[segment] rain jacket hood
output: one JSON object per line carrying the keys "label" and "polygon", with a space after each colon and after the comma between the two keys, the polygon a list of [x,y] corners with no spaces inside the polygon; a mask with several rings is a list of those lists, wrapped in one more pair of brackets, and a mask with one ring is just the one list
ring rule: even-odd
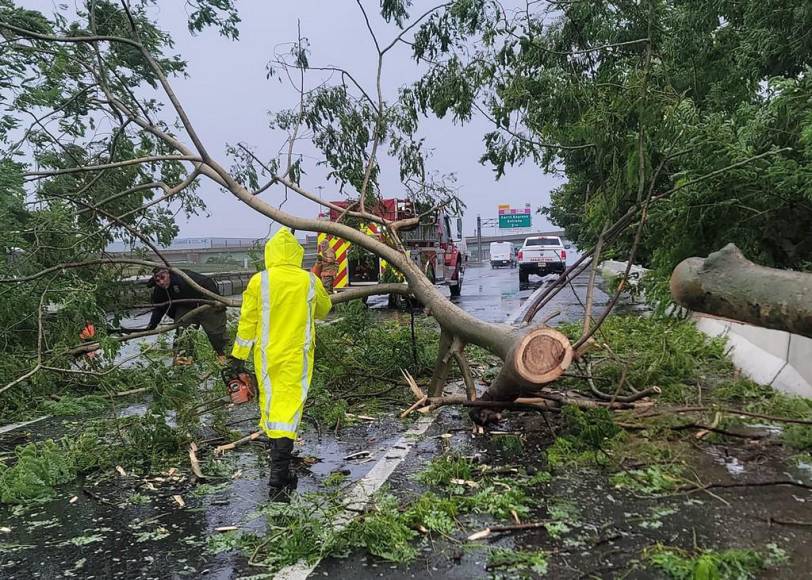
{"label": "rain jacket hood", "polygon": [[266,269],[270,269],[277,266],[293,266],[298,268],[302,267],[304,253],[304,249],[288,228],[282,228],[266,242],[264,255]]}
{"label": "rain jacket hood", "polygon": [[312,377],[316,334],[315,320],[325,317],[331,308],[332,303],[320,280],[313,274],[301,268],[304,250],[289,229],[283,227],[265,244],[265,270],[254,275],[244,292],[237,334],[232,353],[233,358],[247,361],[253,349],[253,362],[259,388],[260,426],[271,439],[284,438],[295,439]]}

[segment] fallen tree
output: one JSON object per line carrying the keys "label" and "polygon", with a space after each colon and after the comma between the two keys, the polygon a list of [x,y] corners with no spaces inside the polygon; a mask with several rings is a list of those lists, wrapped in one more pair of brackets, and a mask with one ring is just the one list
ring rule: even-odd
{"label": "fallen tree", "polygon": [[[446,206],[456,199],[446,188],[428,182],[415,129],[401,130],[404,114],[396,105],[385,105],[380,83],[383,58],[422,17],[404,29],[386,46],[375,41],[378,59],[376,100],[358,85],[359,101],[346,98],[346,86],[335,88],[321,86],[306,92],[303,77],[308,69],[301,36],[293,52],[293,63],[280,58],[277,66],[301,76],[299,109],[288,117],[287,163],[263,163],[245,146],[238,170],[228,170],[203,142],[168,79],[176,70],[170,61],[154,56],[155,42],[140,34],[146,25],[143,13],[122,2],[118,14],[121,18],[115,27],[100,26],[93,4],[86,19],[64,27],[57,22],[44,28],[25,27],[17,15],[0,19],[0,33],[23,62],[43,66],[42,57],[56,52],[75,65],[71,78],[82,83],[82,91],[93,96],[94,114],[104,117],[123,134],[133,130],[133,135],[157,144],[160,154],[137,154],[121,161],[101,156],[88,159],[69,158],[56,167],[22,172],[22,180],[47,184],[75,176],[80,190],[51,192],[41,187],[37,192],[73,205],[77,214],[89,213],[148,245],[164,265],[171,265],[148,234],[102,206],[110,199],[131,196],[130,188],[98,201],[85,199],[81,194],[89,188],[83,176],[95,179],[107,173],[162,164],[189,165],[187,175],[175,186],[161,186],[167,196],[178,195],[202,178],[212,181],[239,201],[274,221],[297,230],[331,234],[379,256],[403,274],[410,293],[420,301],[441,326],[443,338],[435,374],[438,379],[446,375],[452,357],[469,380],[469,397],[475,396],[465,355],[465,345],[474,343],[492,352],[505,361],[491,398],[513,398],[521,392],[531,392],[559,377],[572,361],[573,351],[566,337],[542,325],[520,329],[481,321],[447,300],[421,268],[406,255],[399,231],[417,225],[418,218],[391,221],[369,210],[378,194],[374,188],[378,169],[378,146],[388,139],[401,159],[401,172],[412,166],[404,180],[420,179],[415,199],[431,202],[436,207]],[[320,131],[327,135],[336,109],[360,116],[360,126],[344,127],[343,131],[362,130],[367,137],[353,154],[349,168],[343,167],[329,143],[322,146],[328,161],[344,184],[357,189],[357,198],[336,222],[293,215],[272,204],[260,194],[272,186],[282,187],[329,209],[336,208],[298,182],[301,171],[292,153],[302,125],[316,132],[315,143],[319,144]],[[131,66],[132,59],[122,63],[116,56],[124,50],[137,61],[146,83],[159,88],[177,116],[180,135],[169,129],[173,123],[157,119],[148,97],[137,97],[134,88],[117,81],[116,69]],[[69,269],[99,266],[91,261],[56,264],[25,275],[20,274],[2,279],[7,285],[62,275]],[[333,97],[332,108],[314,121],[309,99]],[[242,177],[254,169],[257,162],[270,183],[260,188]],[[376,222],[385,234],[379,240],[364,233],[363,222]],[[360,297],[376,291],[350,290],[335,301]],[[59,152],[65,145],[57,137],[44,142]],[[230,306],[234,301],[209,294],[209,298]],[[443,380],[436,380],[431,393],[441,393]],[[405,286],[388,287],[389,291],[406,292]],[[151,262],[132,260],[148,268]],[[78,350],[89,350],[97,345],[86,345]],[[19,378],[2,389],[22,382]]]}
{"label": "fallen tree", "polygon": [[[131,261],[145,267],[155,264],[172,265],[159,251],[156,236],[139,225],[138,216],[153,206],[175,202],[205,179],[270,220],[295,229],[334,235],[378,256],[402,273],[406,284],[388,290],[411,293],[441,326],[440,348],[428,396],[440,397],[452,360],[460,367],[471,400],[476,392],[465,353],[467,344],[479,345],[498,356],[504,364],[483,398],[487,401],[509,401],[538,393],[544,386],[556,381],[589,345],[619,297],[628,274],[628,269],[605,313],[592,325],[591,293],[586,302],[584,333],[574,345],[563,335],[532,319],[548,301],[577,275],[597,263],[601,250],[589,251],[528,309],[520,327],[483,322],[449,301],[404,250],[399,232],[417,225],[419,217],[391,221],[371,210],[379,197],[380,147],[385,142],[399,163],[401,181],[413,199],[435,209],[460,202],[446,183],[432,181],[427,171],[413,106],[400,100],[386,104],[380,82],[385,56],[425,19],[444,7],[439,5],[402,27],[389,44],[379,42],[362,4],[358,3],[377,51],[376,90],[367,92],[347,70],[313,66],[307,61],[307,44],[300,35],[286,57],[278,55],[272,64],[285,75],[299,95],[299,108],[276,114],[274,123],[288,133],[283,154],[264,159],[241,142],[227,151],[233,163],[229,168],[206,146],[169,81],[180,70],[175,59],[161,56],[167,42],[145,14],[142,3],[121,2],[120,6],[105,2],[103,15],[95,4],[68,25],[58,18],[53,21],[12,10],[0,16],[0,33],[22,70],[50,71],[54,53],[72,66],[64,74],[65,94],[44,106],[53,115],[87,95],[90,113],[80,109],[75,133],[84,135],[83,115],[102,118],[114,128],[110,142],[93,142],[92,153],[80,157],[50,132],[30,140],[40,167],[18,169],[20,183],[38,184],[32,193],[41,202],[74,208],[70,220],[97,218],[101,226],[94,236],[116,230],[144,243],[161,262]],[[651,205],[677,191],[782,150],[764,152],[667,188],[659,177],[668,155],[656,169],[639,162],[636,202],[615,223],[605,226],[602,242],[613,243],[630,228],[635,229],[628,263],[633,263]],[[294,150],[305,129],[312,144],[321,151],[340,192],[351,191],[346,208],[325,201],[302,183],[303,170]],[[55,260],[50,256],[39,269],[15,271],[0,282],[14,286],[30,280],[53,281],[72,269],[83,270],[89,278],[98,273],[98,260]],[[327,221],[295,215],[282,209],[283,202],[272,202],[266,192],[283,189],[330,210],[342,210],[339,220]],[[320,78],[312,90],[305,87],[306,72],[338,73],[342,82],[332,85]],[[157,189],[164,195],[148,201],[137,197],[130,206],[114,210],[109,205]],[[145,145],[119,152],[115,146],[119,137]],[[379,239],[367,235],[362,224],[375,222],[383,233]],[[106,176],[135,173],[138,177],[107,184]],[[31,370],[0,387],[0,393],[30,377]],[[350,290],[335,301],[362,296],[376,291]],[[642,158],[646,143],[641,128],[636,155]],[[35,370],[44,368],[42,347],[37,349]],[[233,307],[233,300],[209,294],[208,298]],[[567,148],[553,144],[540,147],[553,151]],[[167,101],[169,115],[155,103]],[[645,58],[640,66],[647,71],[651,60]],[[40,313],[44,307],[47,288],[42,294]],[[40,339],[48,334],[39,324]]]}
{"label": "fallen tree", "polygon": [[760,266],[748,260],[734,244],[729,245],[703,259],[696,257],[685,259],[674,270],[669,283],[673,300],[687,309],[805,336],[812,338],[812,273],[781,270]]}

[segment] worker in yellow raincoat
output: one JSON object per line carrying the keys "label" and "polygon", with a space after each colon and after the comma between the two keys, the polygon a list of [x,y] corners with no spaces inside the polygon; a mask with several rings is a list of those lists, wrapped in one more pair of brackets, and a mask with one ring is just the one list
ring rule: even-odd
{"label": "worker in yellow raincoat", "polygon": [[281,228],[265,245],[265,270],[252,276],[244,293],[236,339],[232,352],[232,359],[237,371],[244,367],[253,346],[255,372],[259,389],[260,426],[269,438],[271,467],[270,480],[270,496],[273,501],[285,501],[296,487],[297,479],[290,467],[292,452],[312,376],[315,345],[315,320],[326,317],[332,306],[330,298],[317,276],[302,269],[304,250],[289,229]]}

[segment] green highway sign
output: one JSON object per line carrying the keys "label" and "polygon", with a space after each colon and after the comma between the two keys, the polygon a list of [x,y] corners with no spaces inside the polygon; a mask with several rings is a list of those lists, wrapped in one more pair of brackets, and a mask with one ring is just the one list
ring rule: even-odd
{"label": "green highway sign", "polygon": [[514,214],[503,214],[498,216],[499,220],[499,228],[505,229],[516,228],[529,228],[532,226],[531,219],[531,215],[527,213],[518,213]]}

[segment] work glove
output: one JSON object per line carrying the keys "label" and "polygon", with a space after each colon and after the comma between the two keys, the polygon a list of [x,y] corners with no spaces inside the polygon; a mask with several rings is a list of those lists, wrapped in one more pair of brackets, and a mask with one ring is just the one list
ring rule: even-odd
{"label": "work glove", "polygon": [[228,357],[228,366],[233,376],[237,376],[240,374],[247,373],[247,367],[245,361],[232,357]]}

